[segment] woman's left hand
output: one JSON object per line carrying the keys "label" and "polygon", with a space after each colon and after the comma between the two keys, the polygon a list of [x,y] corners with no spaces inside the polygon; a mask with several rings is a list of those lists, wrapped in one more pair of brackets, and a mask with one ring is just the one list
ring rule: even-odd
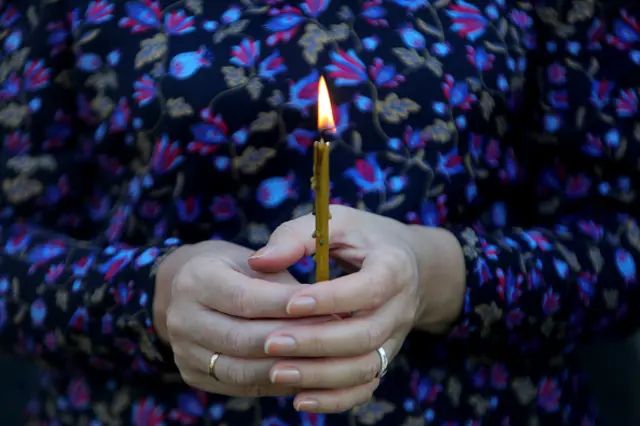
{"label": "woman's left hand", "polygon": [[[295,396],[294,405],[300,411],[324,413],[341,412],[369,401],[379,382],[382,358],[377,349],[382,348],[390,362],[400,349],[408,333],[415,327],[434,332],[445,330],[456,317],[461,308],[464,291],[464,265],[457,240],[447,232],[434,228],[409,226],[388,218],[342,206],[331,206],[330,241],[331,256],[343,266],[356,272],[302,289],[290,299],[286,311],[292,316],[307,316],[354,313],[348,318],[323,324],[290,327],[270,334],[264,346],[268,355],[291,358],[277,363],[271,371],[272,383],[308,389]],[[249,261],[252,268],[264,272],[282,271],[303,257],[315,253],[315,241],[312,236],[315,226],[315,216],[307,215],[283,224],[272,235],[267,246],[256,253]]]}

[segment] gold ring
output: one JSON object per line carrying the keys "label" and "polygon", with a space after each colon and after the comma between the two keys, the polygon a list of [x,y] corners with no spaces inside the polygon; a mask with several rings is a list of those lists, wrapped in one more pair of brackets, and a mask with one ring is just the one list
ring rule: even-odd
{"label": "gold ring", "polygon": [[213,353],[210,359],[208,372],[210,377],[217,381],[219,381],[219,380],[216,375],[215,372],[214,368],[217,361],[220,356],[220,353]]}

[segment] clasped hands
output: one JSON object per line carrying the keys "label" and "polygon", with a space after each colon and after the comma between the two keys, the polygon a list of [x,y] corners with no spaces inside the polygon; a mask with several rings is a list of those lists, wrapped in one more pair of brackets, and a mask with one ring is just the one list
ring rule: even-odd
{"label": "clasped hands", "polygon": [[[383,347],[390,360],[396,355],[412,327],[434,332],[444,331],[457,316],[463,299],[464,275],[462,256],[457,242],[449,233],[434,228],[412,227],[390,219],[342,206],[333,206],[330,230],[331,256],[351,273],[327,282],[305,285],[299,283],[285,270],[305,256],[312,255],[315,249],[313,215],[307,215],[284,224],[275,231],[264,248],[253,254],[246,248],[224,242],[210,241],[183,247],[165,259],[159,268],[154,301],[154,323],[160,337],[170,345],[183,379],[189,385],[209,392],[237,396],[276,396],[295,395],[294,406],[299,411],[322,413],[341,412],[368,401],[378,385],[381,362],[377,349]],[[212,354],[220,354],[214,365],[214,378],[208,374]],[[342,320],[335,317],[345,313],[354,313]],[[453,268],[452,272],[442,273],[442,268]]]}

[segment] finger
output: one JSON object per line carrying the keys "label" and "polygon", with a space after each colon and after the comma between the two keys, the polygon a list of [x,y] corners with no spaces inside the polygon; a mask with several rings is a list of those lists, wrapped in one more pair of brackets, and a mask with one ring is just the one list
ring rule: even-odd
{"label": "finger", "polygon": [[325,390],[318,390],[304,391],[298,394],[294,400],[294,407],[299,411],[328,414],[331,413],[340,413],[348,410],[356,406],[364,404],[370,401],[380,381],[376,379],[368,383],[348,388]]}
{"label": "finger", "polygon": [[[314,237],[315,226],[315,216],[311,213],[281,224],[272,234],[266,246],[256,252],[249,260],[249,264],[253,270],[265,272],[278,272],[291,266],[305,256],[314,255],[316,241]],[[344,239],[347,223],[345,209],[341,206],[331,206],[331,220],[329,230],[329,244],[333,247],[341,244]]]}
{"label": "finger", "polygon": [[191,387],[199,389],[211,393],[237,397],[291,396],[298,393],[300,390],[292,387],[285,387],[270,385],[255,385],[237,386],[224,383],[216,380],[207,375],[202,374],[201,372],[193,373],[189,372],[185,374],[181,371],[184,382]]}
{"label": "finger", "polygon": [[270,372],[270,380],[274,385],[289,386],[294,386],[302,388],[325,389],[351,387],[368,383],[377,378],[388,368],[390,359],[398,352],[400,339],[391,338],[383,345],[384,355],[379,354],[376,350],[364,355],[351,357],[308,359],[303,358],[297,359],[280,359],[272,368]]}
{"label": "finger", "polygon": [[350,387],[367,383],[373,380],[379,375],[381,366],[380,359],[376,351],[366,355],[346,358],[304,359],[281,360],[270,369],[270,382],[275,385],[288,386],[294,386],[304,388],[324,389]]}
{"label": "finger", "polygon": [[214,362],[215,379],[209,373],[209,367],[213,353],[205,348],[186,343],[174,346],[174,357],[182,378],[189,386],[209,392],[232,396],[247,397],[274,396],[285,396],[294,394],[298,391],[294,387],[273,385],[268,382],[268,371],[277,360],[271,359],[250,360],[221,356]]}
{"label": "finger", "polygon": [[272,233],[266,246],[254,253],[249,259],[249,264],[252,269],[263,272],[277,272],[288,268],[306,256],[312,255],[315,251],[315,240],[313,236],[315,228],[315,216],[310,213],[278,226]]}
{"label": "finger", "polygon": [[237,386],[241,386],[258,385],[263,386],[272,384],[270,380],[270,371],[278,360],[274,358],[262,359],[237,358],[224,355],[220,355],[214,366],[214,372],[215,376],[220,382]]}
{"label": "finger", "polygon": [[179,352],[176,356],[176,364],[180,364],[181,370],[188,370],[199,376],[207,376],[214,381],[233,386],[272,385],[270,378],[270,371],[279,359],[276,358],[262,358],[258,359],[240,358],[218,353],[219,355],[213,364],[213,370],[215,377],[210,376],[210,365],[212,356],[217,353],[198,345],[190,345],[187,353]]}
{"label": "finger", "polygon": [[197,301],[208,308],[243,318],[279,318],[286,317],[286,305],[291,296],[304,285],[297,286],[269,281],[257,278],[251,278],[237,271],[230,265],[223,260],[213,257],[199,256],[189,261],[177,274],[172,289],[172,295],[179,294]]}
{"label": "finger", "polygon": [[331,321],[331,316],[304,318],[286,321],[269,319],[249,321],[202,308],[198,310],[177,308],[170,310],[167,316],[167,325],[173,340],[195,343],[211,352],[220,352],[230,356],[259,358],[266,357],[264,346],[268,336],[275,331],[294,325],[308,325]]}
{"label": "finger", "polygon": [[411,263],[410,259],[401,248],[386,247],[373,250],[367,254],[360,270],[352,274],[343,276],[330,281],[322,282],[298,290],[288,303],[286,309],[289,314],[299,316],[333,314],[375,309],[398,294],[406,284],[418,276],[415,265]]}
{"label": "finger", "polygon": [[[294,395],[298,393],[299,389],[293,387],[270,385],[272,384],[251,384],[239,385],[215,379],[199,369],[181,368],[180,371],[182,378],[187,385],[207,392],[238,397],[286,396]],[[246,378],[246,374],[243,369],[241,375],[227,377],[223,380],[234,380],[238,383]],[[216,374],[219,374],[220,367],[216,366]],[[249,372],[253,370],[250,366]],[[219,360],[221,362],[222,356]]]}
{"label": "finger", "polygon": [[270,282],[275,283],[290,285],[296,285],[298,290],[301,283],[286,270],[278,273],[266,273],[250,270],[250,277],[259,279]]}
{"label": "finger", "polygon": [[383,306],[376,312],[337,321],[329,321],[321,324],[305,325],[296,326],[277,331],[269,336],[265,343],[265,352],[271,356],[324,357],[343,357],[363,355],[373,351],[382,345],[389,339],[396,328],[402,325],[406,321],[403,317],[396,322],[399,310],[403,309],[400,303],[394,302]]}

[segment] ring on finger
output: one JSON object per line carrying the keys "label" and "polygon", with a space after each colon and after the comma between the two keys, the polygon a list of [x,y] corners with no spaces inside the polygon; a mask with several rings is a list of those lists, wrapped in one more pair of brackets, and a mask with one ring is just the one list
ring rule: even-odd
{"label": "ring on finger", "polygon": [[377,378],[381,378],[386,374],[388,369],[389,361],[387,354],[384,348],[381,345],[376,351],[380,360],[380,369],[376,377]]}
{"label": "ring on finger", "polygon": [[215,365],[221,354],[216,352],[214,352],[211,356],[209,362],[208,373],[210,377],[217,381],[219,381],[219,380],[215,373]]}

